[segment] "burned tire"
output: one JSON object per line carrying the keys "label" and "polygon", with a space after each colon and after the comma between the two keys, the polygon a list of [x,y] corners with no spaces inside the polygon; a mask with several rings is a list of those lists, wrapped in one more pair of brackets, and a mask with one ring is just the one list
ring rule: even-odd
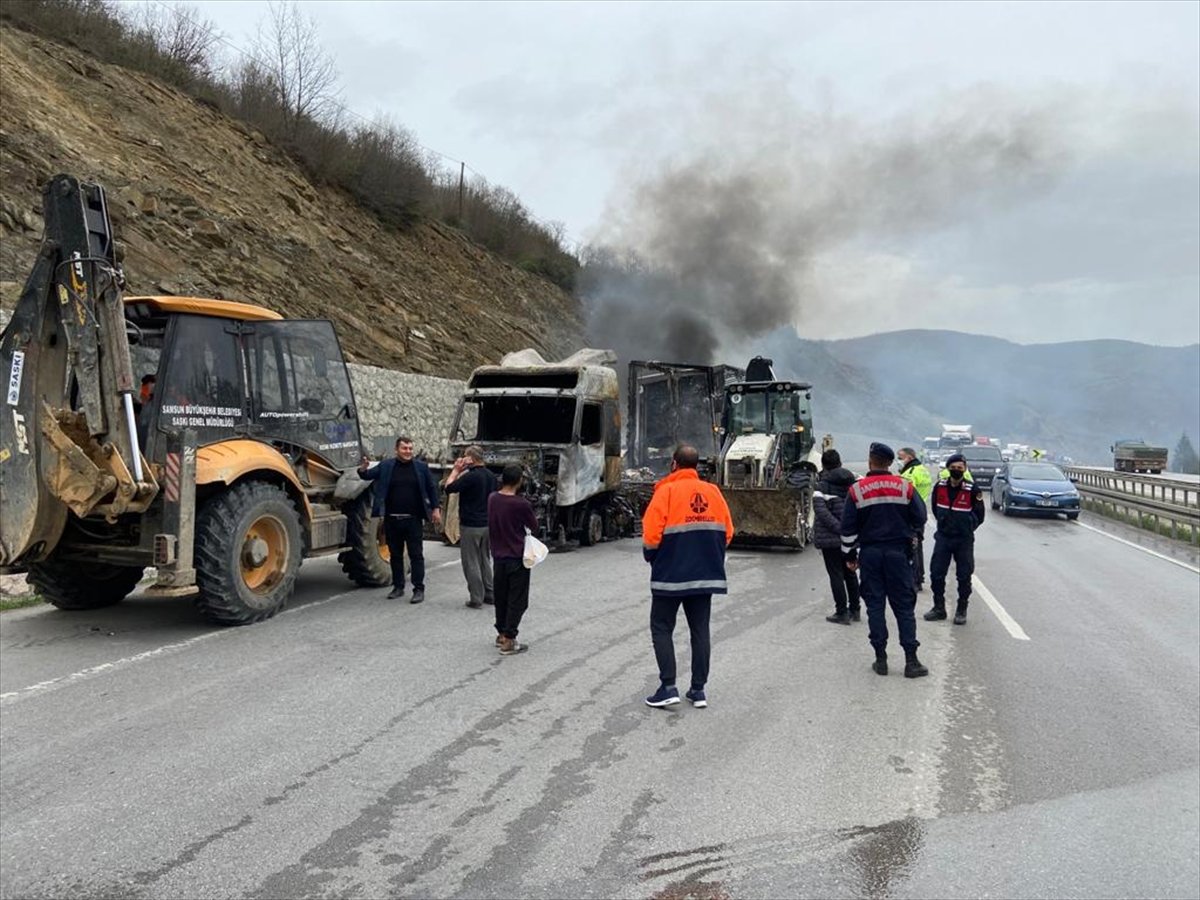
{"label": "burned tire", "polygon": [[592,546],[601,542],[604,536],[604,522],[602,514],[597,509],[590,509],[585,514],[579,540],[581,546]]}
{"label": "burned tire", "polygon": [[197,607],[208,620],[218,624],[244,625],[270,618],[285,606],[292,593],[302,554],[302,541],[298,514],[287,494],[280,488],[268,483],[252,481],[238,484],[211,498],[201,509],[196,525],[195,569],[199,593],[195,601]]}
{"label": "burned tire", "polygon": [[62,610],[77,611],[101,608],[116,604],[130,594],[141,579],[144,571],[143,567],[127,567],[98,562],[86,562],[59,560],[51,560],[29,565],[28,581],[43,599]]}
{"label": "burned tire", "polygon": [[360,587],[382,587],[391,583],[390,553],[383,532],[383,519],[371,517],[373,493],[369,488],[344,507],[347,517],[346,541],[349,547],[337,556],[344,573]]}

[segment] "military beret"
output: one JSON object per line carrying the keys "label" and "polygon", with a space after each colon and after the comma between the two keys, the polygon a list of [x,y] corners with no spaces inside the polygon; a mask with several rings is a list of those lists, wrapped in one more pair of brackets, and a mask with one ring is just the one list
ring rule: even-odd
{"label": "military beret", "polygon": [[892,462],[895,458],[895,454],[891,447],[885,444],[878,442],[872,442],[869,448],[869,456]]}

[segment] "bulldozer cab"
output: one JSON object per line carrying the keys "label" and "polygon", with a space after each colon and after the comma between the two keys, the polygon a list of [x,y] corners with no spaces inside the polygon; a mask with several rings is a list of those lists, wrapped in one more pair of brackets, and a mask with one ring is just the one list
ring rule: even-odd
{"label": "bulldozer cab", "polygon": [[722,431],[729,441],[745,434],[779,435],[780,445],[780,461],[786,467],[798,464],[806,458],[814,446],[811,406],[811,386],[805,383],[791,382],[741,382],[726,387],[725,412]]}
{"label": "bulldozer cab", "polygon": [[187,429],[194,431],[198,446],[244,437],[274,445],[288,457],[303,449],[339,471],[356,466],[361,454],[359,429],[351,384],[333,325],[325,320],[283,320],[266,309],[232,302],[159,297],[128,297],[125,306],[134,376],[139,382],[152,375],[150,396],[143,398],[136,415],[139,435],[148,459],[163,459],[168,435]]}

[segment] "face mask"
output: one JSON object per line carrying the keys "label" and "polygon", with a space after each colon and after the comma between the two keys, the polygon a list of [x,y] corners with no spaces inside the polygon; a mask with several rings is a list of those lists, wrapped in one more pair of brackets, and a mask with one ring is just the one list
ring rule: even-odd
{"label": "face mask", "polygon": [[950,475],[953,480],[961,480],[964,476],[966,470],[958,470],[950,469]]}

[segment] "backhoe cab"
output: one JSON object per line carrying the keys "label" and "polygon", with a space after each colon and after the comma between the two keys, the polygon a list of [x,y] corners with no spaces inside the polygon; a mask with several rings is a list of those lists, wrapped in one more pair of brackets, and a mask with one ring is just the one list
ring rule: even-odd
{"label": "backhoe cab", "polygon": [[8,377],[0,440],[0,568],[26,572],[42,597],[62,609],[96,608],[118,602],[135,588],[149,565],[158,570],[151,594],[191,596],[207,619],[226,624],[245,624],[267,618],[287,604],[303,557],[338,551],[345,571],[360,585],[385,585],[391,575],[371,512],[371,487],[354,474],[362,447],[353,393],[336,334],[328,320],[287,320],[262,307],[229,301],[173,297],[123,297],[103,189],[59,175],[44,190],[46,230],[37,262],[0,341],[0,368]]}

